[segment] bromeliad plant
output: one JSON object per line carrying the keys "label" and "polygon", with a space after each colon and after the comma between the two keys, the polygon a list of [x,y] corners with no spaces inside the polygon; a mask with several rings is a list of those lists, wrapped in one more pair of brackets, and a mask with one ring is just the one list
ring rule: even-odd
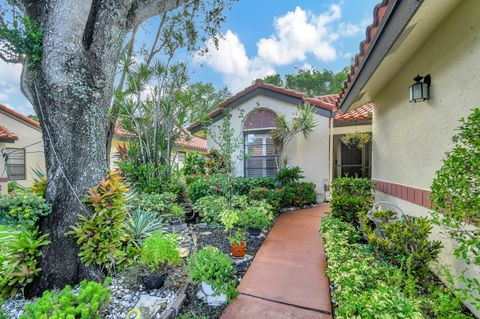
{"label": "bromeliad plant", "polygon": [[93,210],[92,215],[80,215],[79,220],[74,226],[71,226],[72,231],[68,233],[77,239],[77,243],[80,247],[79,257],[87,266],[93,264],[97,266],[102,270],[113,271],[116,265],[122,263],[125,259],[126,254],[123,248],[129,239],[128,233],[124,222],[127,217],[126,200],[125,195],[128,190],[124,183],[119,171],[108,171],[108,178],[104,179],[96,186],[88,190],[84,200]]}
{"label": "bromeliad plant", "polygon": [[18,230],[5,226],[0,226],[0,240],[2,244],[0,251],[0,290],[2,296],[14,296],[20,288],[22,292],[25,286],[32,282],[34,278],[38,275],[42,268],[37,268],[37,260],[42,254],[40,248],[49,244],[48,238],[48,234],[40,235],[38,230],[31,228],[25,228]]}

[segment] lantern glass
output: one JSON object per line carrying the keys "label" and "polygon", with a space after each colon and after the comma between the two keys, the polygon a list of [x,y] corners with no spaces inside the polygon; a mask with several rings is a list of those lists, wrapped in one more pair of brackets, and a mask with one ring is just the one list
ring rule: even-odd
{"label": "lantern glass", "polygon": [[429,92],[428,84],[420,82],[415,82],[410,88],[410,102],[415,102],[424,101],[428,99],[429,97]]}

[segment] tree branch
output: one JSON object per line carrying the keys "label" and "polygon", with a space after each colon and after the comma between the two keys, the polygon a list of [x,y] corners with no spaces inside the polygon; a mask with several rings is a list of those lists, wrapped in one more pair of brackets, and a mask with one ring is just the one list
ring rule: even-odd
{"label": "tree branch", "polygon": [[174,9],[180,6],[186,2],[186,0],[134,0],[132,4],[131,9],[129,13],[129,17],[128,21],[132,24],[131,27],[138,26],[146,20],[150,18],[161,14]]}

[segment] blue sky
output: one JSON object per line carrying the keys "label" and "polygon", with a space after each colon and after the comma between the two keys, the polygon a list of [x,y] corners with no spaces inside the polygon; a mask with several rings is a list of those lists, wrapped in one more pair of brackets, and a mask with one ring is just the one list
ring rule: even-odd
{"label": "blue sky", "polygon": [[[199,57],[194,54],[183,52],[177,58],[187,63],[191,72],[191,81],[212,82],[218,88],[226,86],[234,93],[249,85],[256,78],[260,78],[272,73],[295,73],[297,68],[308,68],[327,69],[338,71],[350,64],[353,57],[358,51],[359,42],[364,39],[366,26],[371,23],[373,9],[379,0],[289,0],[240,0],[234,4],[232,9],[227,12],[227,20],[221,31],[224,36],[218,51],[213,48],[208,55]],[[20,91],[19,83],[21,67],[0,62],[0,103],[11,107],[22,113],[27,114],[32,112],[31,107]]]}

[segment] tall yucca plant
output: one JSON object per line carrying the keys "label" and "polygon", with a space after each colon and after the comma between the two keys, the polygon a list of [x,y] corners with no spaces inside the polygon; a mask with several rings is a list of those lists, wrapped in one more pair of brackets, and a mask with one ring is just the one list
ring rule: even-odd
{"label": "tall yucca plant", "polygon": [[311,104],[306,104],[302,107],[298,106],[297,108],[298,112],[294,116],[291,122],[288,122],[285,116],[281,115],[276,118],[275,127],[271,134],[277,156],[276,160],[277,168],[280,169],[285,166],[289,159],[284,154],[285,148],[297,134],[302,134],[306,140],[315,129],[318,124],[317,120],[315,117],[314,108]]}

